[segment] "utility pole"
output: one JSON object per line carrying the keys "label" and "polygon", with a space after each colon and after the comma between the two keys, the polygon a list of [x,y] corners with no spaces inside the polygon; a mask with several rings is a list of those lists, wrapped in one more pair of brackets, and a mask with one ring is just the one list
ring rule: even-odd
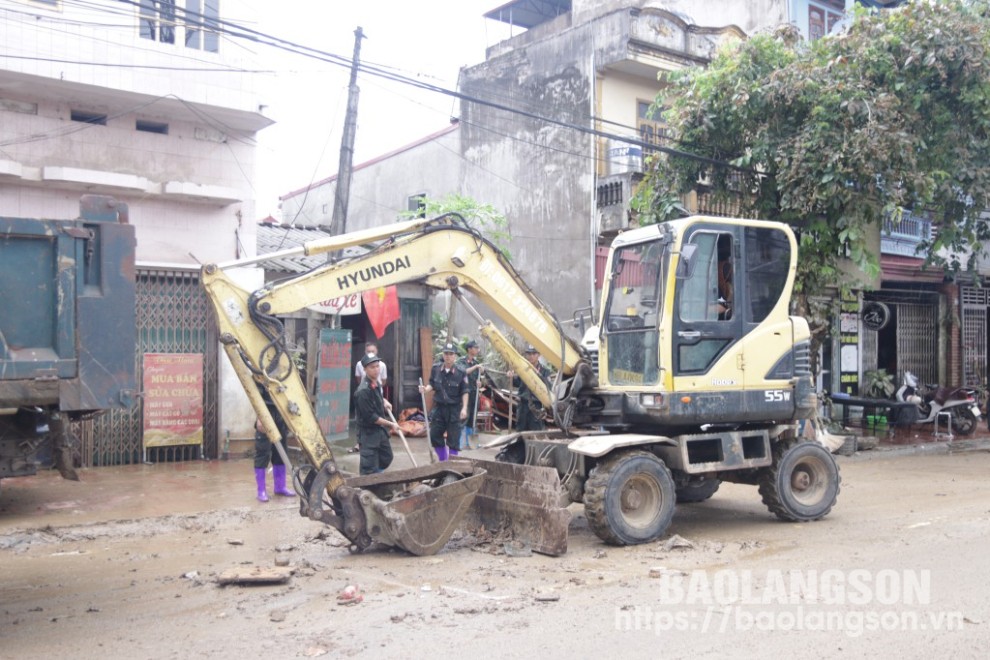
{"label": "utility pole", "polygon": [[331,221],[331,234],[346,234],[346,228],[350,186],[353,166],[353,159],[359,92],[357,84],[357,76],[359,64],[361,41],[364,37],[362,28],[358,26],[355,31],[355,40],[350,77],[347,107],[340,151],[338,172],[333,214]]}

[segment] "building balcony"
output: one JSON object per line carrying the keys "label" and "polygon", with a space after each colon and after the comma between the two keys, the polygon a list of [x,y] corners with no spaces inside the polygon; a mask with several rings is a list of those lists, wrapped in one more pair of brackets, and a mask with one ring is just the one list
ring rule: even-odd
{"label": "building balcony", "polygon": [[596,187],[596,206],[599,218],[599,235],[613,236],[619,232],[628,228],[631,215],[630,201],[638,184],[643,176],[642,171],[628,171],[599,178]]}
{"label": "building balcony", "polygon": [[924,217],[905,210],[899,219],[889,219],[884,221],[881,232],[881,254],[923,258],[925,255],[917,253],[917,249],[922,243],[931,239],[932,235],[932,222]]}

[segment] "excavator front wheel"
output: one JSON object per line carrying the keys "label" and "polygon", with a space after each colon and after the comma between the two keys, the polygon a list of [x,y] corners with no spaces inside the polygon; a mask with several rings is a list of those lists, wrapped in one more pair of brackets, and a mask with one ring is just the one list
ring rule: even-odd
{"label": "excavator front wheel", "polygon": [[672,521],[676,498],[674,481],[669,470],[662,460],[649,452],[638,450],[617,453],[606,458],[593,469],[585,486],[584,499],[586,515],[591,528],[604,542],[615,545],[629,545],[649,542],[662,536]]}
{"label": "excavator front wheel", "polygon": [[761,469],[758,479],[760,493],[763,501],[770,511],[783,521],[804,522],[821,519],[827,515],[836,501],[840,486],[840,475],[834,459],[825,447],[814,441],[780,442],[773,447],[773,465]]}

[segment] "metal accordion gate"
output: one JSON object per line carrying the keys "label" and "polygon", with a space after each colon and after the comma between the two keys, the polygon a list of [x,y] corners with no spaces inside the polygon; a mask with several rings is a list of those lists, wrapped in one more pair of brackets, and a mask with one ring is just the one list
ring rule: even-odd
{"label": "metal accordion gate", "polygon": [[[143,357],[145,353],[203,353],[203,438],[202,455],[208,458],[218,457],[218,340],[216,327],[208,301],[200,284],[198,270],[139,268],[136,285],[137,344],[134,358],[138,384],[143,381]],[[76,430],[80,438],[83,464],[87,466],[108,466],[140,463],[144,459],[143,448],[142,400],[138,396],[138,403],[127,410],[115,410],[79,424]],[[156,462],[191,460],[200,458],[200,446],[185,446],[149,448],[149,460]]]}
{"label": "metal accordion gate", "polygon": [[[884,303],[893,310],[894,322],[894,334],[897,386],[905,371],[911,371],[924,383],[938,382],[939,328],[938,318],[939,310],[939,296],[936,292],[924,291],[902,291],[885,289],[870,293],[868,300]],[[863,332],[863,369],[876,369],[879,337],[877,332]]]}
{"label": "metal accordion gate", "polygon": [[987,385],[987,363],[988,349],[987,311],[990,306],[990,290],[984,288],[960,287],[963,362],[963,385],[970,387],[983,387]]}

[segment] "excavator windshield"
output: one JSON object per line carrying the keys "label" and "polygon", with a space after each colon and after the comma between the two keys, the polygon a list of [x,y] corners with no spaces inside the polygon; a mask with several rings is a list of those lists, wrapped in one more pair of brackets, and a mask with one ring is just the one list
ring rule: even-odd
{"label": "excavator windshield", "polygon": [[612,385],[644,385],[657,383],[659,378],[658,351],[658,326],[661,314],[666,243],[659,240],[618,247],[612,257],[612,270],[607,301],[604,328],[608,353],[608,379]]}

